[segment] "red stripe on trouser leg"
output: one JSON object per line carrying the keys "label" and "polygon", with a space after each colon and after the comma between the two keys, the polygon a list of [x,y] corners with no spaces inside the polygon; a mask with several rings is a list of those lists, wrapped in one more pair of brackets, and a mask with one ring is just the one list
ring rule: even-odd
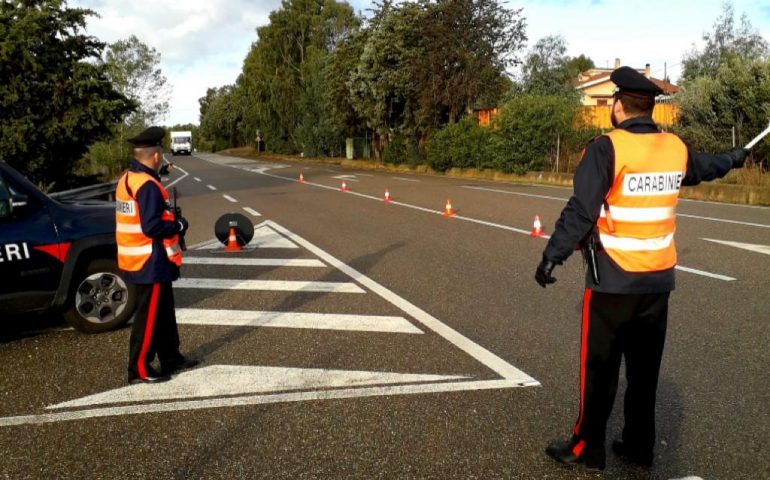
{"label": "red stripe on trouser leg", "polygon": [[584,406],[586,379],[586,367],[588,343],[588,337],[590,310],[590,302],[592,293],[592,289],[586,289],[584,295],[582,315],[581,340],[580,365],[580,380],[579,403],[579,416],[573,431],[575,435],[579,435],[579,430],[583,420],[585,405]]}
{"label": "red stripe on trouser leg", "polygon": [[140,378],[147,378],[147,373],[145,365],[146,356],[152,339],[152,335],[157,308],[158,300],[160,289],[160,283],[154,283],[150,303],[148,311],[142,345],[137,363],[137,370]]}
{"label": "red stripe on trouser leg", "polygon": [[575,444],[572,449],[572,453],[578,458],[581,454],[585,446],[585,441],[581,440]]}

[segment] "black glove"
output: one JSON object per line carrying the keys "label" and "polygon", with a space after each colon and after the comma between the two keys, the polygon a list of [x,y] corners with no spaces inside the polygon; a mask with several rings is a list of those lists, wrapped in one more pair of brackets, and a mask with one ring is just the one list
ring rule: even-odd
{"label": "black glove", "polygon": [[750,150],[743,148],[737,148],[725,153],[732,161],[732,168],[742,168],[750,152]]}
{"label": "black glove", "polygon": [[535,279],[540,286],[544,288],[546,287],[546,285],[555,283],[557,279],[551,275],[555,267],[557,265],[544,257],[537,268],[535,275]]}
{"label": "black glove", "polygon": [[184,236],[189,227],[189,222],[183,217],[179,217],[178,219],[177,217],[177,222],[180,228],[179,234]]}
{"label": "black glove", "polygon": [[172,168],[173,168],[173,164],[169,163],[165,163],[160,167],[159,171],[159,175],[163,176],[167,176]]}

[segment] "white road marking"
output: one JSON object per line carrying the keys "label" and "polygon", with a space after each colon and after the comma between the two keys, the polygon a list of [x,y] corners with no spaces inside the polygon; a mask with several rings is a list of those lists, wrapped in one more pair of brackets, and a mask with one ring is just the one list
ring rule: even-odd
{"label": "white road marking", "polygon": [[[99,408],[34,415],[29,415],[0,418],[0,427],[29,424],[38,424],[114,416],[204,409],[290,402],[383,396],[513,388],[533,386],[540,386],[539,382],[419,308],[302,238],[272,222],[266,221],[255,228],[272,228],[306,248],[331,265],[337,268],[408,314],[415,320],[442,337],[503,377],[498,380],[465,380],[456,382],[442,381],[431,383],[350,388],[255,395],[197,400],[189,400]],[[124,397],[120,396],[117,401],[123,401]],[[208,375],[204,381],[209,382]]]}
{"label": "white road marking", "polygon": [[356,182],[360,181],[356,178],[356,176],[355,175],[338,175],[331,178],[344,180]]}
{"label": "white road marking", "polygon": [[369,177],[374,177],[374,175],[373,174],[359,173],[361,172],[357,173],[354,175]]}
{"label": "white road marking", "polygon": [[401,373],[315,369],[259,366],[245,366],[213,365],[181,373],[168,382],[155,385],[143,384],[128,386],[50,406],[49,409],[57,409],[109,404],[172,400],[186,398],[201,398],[314,389],[429,382],[460,380],[468,377],[449,375],[405,374]]}
{"label": "white road marking", "polygon": [[432,393],[458,392],[472,390],[485,390],[537,386],[537,382],[523,384],[508,380],[484,380],[480,381],[466,381],[356,388],[350,388],[304,392],[298,392],[218,398],[202,400],[191,400],[99,408],[33,415],[0,417],[0,427],[15,426],[30,424],[40,424],[127,415],[184,411],[217,408],[259,405],[278,403],[357,398]]}
{"label": "white road marking", "polygon": [[[474,190],[486,191],[513,195],[546,199],[565,202],[569,200],[569,198],[557,197],[519,192],[474,186],[463,186],[462,188]],[[734,224],[764,228],[770,228],[770,225],[764,224],[740,221],[722,218],[695,215],[680,213],[675,214],[680,217],[711,221],[725,223]],[[681,201],[686,199],[680,199]]]}
{"label": "white road marking", "polygon": [[316,259],[267,259],[220,257],[199,257],[187,256],[183,260],[184,264],[209,265],[251,266],[267,266],[290,267],[323,267],[327,266],[321,261]]}
{"label": "white road marking", "polygon": [[238,203],[238,200],[229,195],[225,194],[224,193],[223,198],[224,198],[230,202],[234,203]]}
{"label": "white road marking", "polygon": [[706,238],[702,238],[703,240],[733,247],[746,250],[764,254],[770,255],[770,246],[766,245],[745,243],[739,242],[728,241]]}
{"label": "white road marking", "polygon": [[727,281],[734,281],[738,279],[720,274],[716,274],[679,265],[675,267],[678,270],[699,275],[720,280]]}
{"label": "white road marking", "polygon": [[394,176],[390,178],[403,181],[419,183],[420,181],[420,180]]}
{"label": "white road marking", "polygon": [[280,291],[305,292],[350,293],[366,293],[358,285],[348,282],[293,281],[275,280],[239,280],[208,278],[182,278],[174,283],[174,288],[204,289],[237,290]]}
{"label": "white road marking", "polygon": [[243,207],[243,211],[244,210],[248,213],[256,217],[260,217],[261,215],[260,213],[253,209],[249,207]]}
{"label": "white road marking", "polygon": [[504,190],[484,187],[472,186],[466,186],[468,185],[460,187],[467,189],[492,192],[513,195],[546,199],[555,200],[566,202],[569,198],[558,197],[536,194],[527,193],[510,191],[511,190]]}
{"label": "white road marking", "polygon": [[194,180],[198,182],[199,182],[203,181],[198,177],[194,177]]}
{"label": "white road marking", "polygon": [[764,228],[770,228],[770,225],[757,223],[747,222],[720,218],[700,216],[687,214],[677,213],[677,217],[683,217],[704,220],[726,223],[757,227]]}
{"label": "white road marking", "polygon": [[184,173],[184,175],[171,182],[164,186],[168,189],[173,186],[185,178],[190,174],[183,169],[182,168],[175,165],[174,168],[179,170]]}
{"label": "white road marking", "polygon": [[267,327],[374,332],[419,334],[424,333],[403,317],[393,316],[359,315],[328,313],[228,310],[203,309],[176,309],[177,324],[253,327]]}
{"label": "white road marking", "polygon": [[540,385],[537,381],[488,350],[469,339],[405,299],[322,250],[313,244],[275,223],[269,220],[262,223],[268,225],[294,242],[310,251],[328,264],[342,271],[357,282],[388,301],[428,328],[473,357],[499,375],[510,381],[525,385]]}
{"label": "white road marking", "polygon": [[217,188],[211,185],[207,185],[207,189],[208,188],[213,191],[216,191],[217,189]]}

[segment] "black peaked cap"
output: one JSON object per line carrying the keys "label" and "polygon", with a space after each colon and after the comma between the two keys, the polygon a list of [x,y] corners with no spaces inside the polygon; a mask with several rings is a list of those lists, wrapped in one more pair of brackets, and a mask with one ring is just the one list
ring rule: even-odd
{"label": "black peaked cap", "polygon": [[613,71],[609,79],[615,83],[620,91],[638,95],[651,96],[662,94],[664,91],[653,82],[635,69],[627,66],[623,66]]}
{"label": "black peaked cap", "polygon": [[136,136],[126,140],[137,148],[158,146],[162,145],[163,138],[165,137],[166,132],[162,127],[153,126],[146,129]]}

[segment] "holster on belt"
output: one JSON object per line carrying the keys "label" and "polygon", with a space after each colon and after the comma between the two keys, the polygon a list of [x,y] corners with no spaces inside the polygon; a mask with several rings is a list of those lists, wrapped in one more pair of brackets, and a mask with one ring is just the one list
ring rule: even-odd
{"label": "holster on belt", "polygon": [[600,283],[600,278],[598,269],[597,254],[599,248],[599,244],[595,230],[593,228],[581,242],[579,246],[583,256],[584,261],[591,274],[594,284],[599,285]]}

